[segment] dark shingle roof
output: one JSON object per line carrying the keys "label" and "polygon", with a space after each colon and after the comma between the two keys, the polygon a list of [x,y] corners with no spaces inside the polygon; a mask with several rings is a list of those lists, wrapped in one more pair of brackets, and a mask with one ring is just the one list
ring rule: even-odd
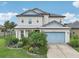
{"label": "dark shingle roof", "polygon": [[54,20],[55,21],[52,21],[48,23],[43,25],[43,27],[51,24],[56,23],[63,26],[64,25],[60,23]]}
{"label": "dark shingle roof", "polygon": [[69,27],[74,28],[79,28],[79,21],[74,21],[76,22],[70,23],[68,25]]}
{"label": "dark shingle roof", "polygon": [[[49,15],[49,17],[66,17],[64,16],[55,14],[51,14],[40,9],[36,8],[32,9],[30,9],[18,15],[16,15],[17,17],[20,16],[38,16]],[[28,12],[33,12],[35,14],[28,14]]]}

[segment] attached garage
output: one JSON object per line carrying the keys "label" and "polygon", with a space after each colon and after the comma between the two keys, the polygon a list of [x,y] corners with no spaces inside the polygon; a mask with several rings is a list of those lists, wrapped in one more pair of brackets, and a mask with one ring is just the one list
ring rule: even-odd
{"label": "attached garage", "polygon": [[[20,28],[17,28],[16,30],[16,34],[17,34],[16,37],[20,39],[21,38],[20,31],[21,29],[24,30],[24,36],[28,36],[28,30],[40,30],[42,32],[46,33],[47,37],[48,44],[55,43],[69,43],[70,39],[70,28],[69,27],[65,27],[61,24],[56,21],[53,21],[48,23],[44,25],[42,26],[44,27],[39,27],[33,28],[35,27],[31,28],[22,28],[24,29]],[[26,30],[27,30],[27,31],[26,32]],[[17,32],[18,32],[19,33],[17,33]]]}
{"label": "attached garage", "polygon": [[65,43],[65,32],[47,32],[46,35],[47,35],[47,39],[48,43]]}
{"label": "attached garage", "polygon": [[64,28],[42,28],[41,31],[46,32],[44,33],[48,36],[46,36],[47,38],[48,44],[55,43],[69,43],[70,39],[70,32],[69,28],[65,27],[66,28],[62,27]]}

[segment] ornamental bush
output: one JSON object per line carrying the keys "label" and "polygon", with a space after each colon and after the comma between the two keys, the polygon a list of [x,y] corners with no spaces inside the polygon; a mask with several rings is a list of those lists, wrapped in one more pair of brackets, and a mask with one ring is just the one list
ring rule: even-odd
{"label": "ornamental bush", "polygon": [[9,46],[17,44],[19,40],[18,38],[7,37],[5,38],[6,42],[6,45]]}
{"label": "ornamental bush", "polygon": [[[48,49],[47,46],[46,34],[43,32],[38,32],[32,31],[34,32],[31,32],[29,37],[30,39],[28,40],[31,40],[32,45],[30,45],[34,48],[32,49],[34,53],[35,52],[36,53],[41,55],[44,54],[42,55],[46,54]],[[36,49],[35,50],[35,48],[36,48]],[[38,52],[36,52],[36,51],[37,51]]]}
{"label": "ornamental bush", "polygon": [[78,35],[73,35],[72,37],[71,35],[70,44],[71,46],[75,47],[79,47],[79,39]]}
{"label": "ornamental bush", "polygon": [[24,47],[23,48],[32,53],[38,54],[41,55],[46,55],[47,53],[47,49],[48,51],[47,45],[46,34],[43,32],[38,32],[32,31],[34,32],[30,32],[28,38],[22,38],[23,45]]}
{"label": "ornamental bush", "polygon": [[47,42],[45,33],[41,32],[36,32],[34,30],[30,36],[32,43],[36,46],[43,46],[47,45]]}

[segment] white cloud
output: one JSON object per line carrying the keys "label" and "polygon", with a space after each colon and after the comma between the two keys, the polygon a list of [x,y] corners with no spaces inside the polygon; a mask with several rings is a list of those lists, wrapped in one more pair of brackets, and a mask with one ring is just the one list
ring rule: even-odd
{"label": "white cloud", "polygon": [[0,13],[0,21],[2,21],[2,23],[6,21],[7,20],[11,20],[13,16],[14,18],[14,16],[18,14],[13,12],[9,12],[7,13]]}
{"label": "white cloud", "polygon": [[0,20],[10,20],[13,16],[17,15],[17,13],[9,12],[7,13],[0,13]]}
{"label": "white cloud", "polygon": [[3,6],[9,3],[7,2],[0,2],[0,5]]}
{"label": "white cloud", "polygon": [[67,17],[65,17],[65,22],[68,23],[72,22],[79,21],[79,18],[78,17],[79,15],[76,15],[77,14],[67,12],[67,13],[62,14]]}
{"label": "white cloud", "polygon": [[75,1],[74,3],[73,1],[73,6],[77,8],[79,8],[79,1]]}
{"label": "white cloud", "polygon": [[21,9],[24,11],[29,10],[26,8]]}

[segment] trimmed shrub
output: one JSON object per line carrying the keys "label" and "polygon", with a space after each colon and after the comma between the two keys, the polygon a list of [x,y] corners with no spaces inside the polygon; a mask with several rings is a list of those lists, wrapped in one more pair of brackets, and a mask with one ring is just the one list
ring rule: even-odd
{"label": "trimmed shrub", "polygon": [[19,39],[10,37],[6,37],[5,40],[6,40],[6,44],[7,46],[14,45],[18,43]]}
{"label": "trimmed shrub", "polygon": [[41,32],[37,32],[33,31],[34,32],[30,32],[28,38],[22,38],[23,46],[24,49],[32,53],[42,55],[46,55],[47,53],[48,48],[47,47],[47,42],[45,33]]}
{"label": "trimmed shrub", "polygon": [[22,46],[26,46],[29,45],[29,41],[30,43],[29,38],[25,38],[25,37],[21,39],[22,43],[23,43]]}
{"label": "trimmed shrub", "polygon": [[36,32],[34,31],[30,33],[30,36],[32,43],[33,50],[32,48],[33,52],[33,53],[40,54],[40,55],[47,54],[47,50],[48,50],[47,46],[47,42],[45,33],[41,32]]}
{"label": "trimmed shrub", "polygon": [[48,50],[47,46],[41,46],[38,51],[40,52],[37,54],[42,55],[46,55]]}
{"label": "trimmed shrub", "polygon": [[36,32],[34,30],[30,36],[31,40],[32,40],[33,44],[37,46],[38,44],[38,46],[42,46],[47,45],[46,35],[42,32]]}
{"label": "trimmed shrub", "polygon": [[73,35],[70,40],[70,45],[74,47],[79,47],[79,37],[77,35]]}
{"label": "trimmed shrub", "polygon": [[18,38],[13,38],[12,41],[14,44],[17,44],[19,40]]}

